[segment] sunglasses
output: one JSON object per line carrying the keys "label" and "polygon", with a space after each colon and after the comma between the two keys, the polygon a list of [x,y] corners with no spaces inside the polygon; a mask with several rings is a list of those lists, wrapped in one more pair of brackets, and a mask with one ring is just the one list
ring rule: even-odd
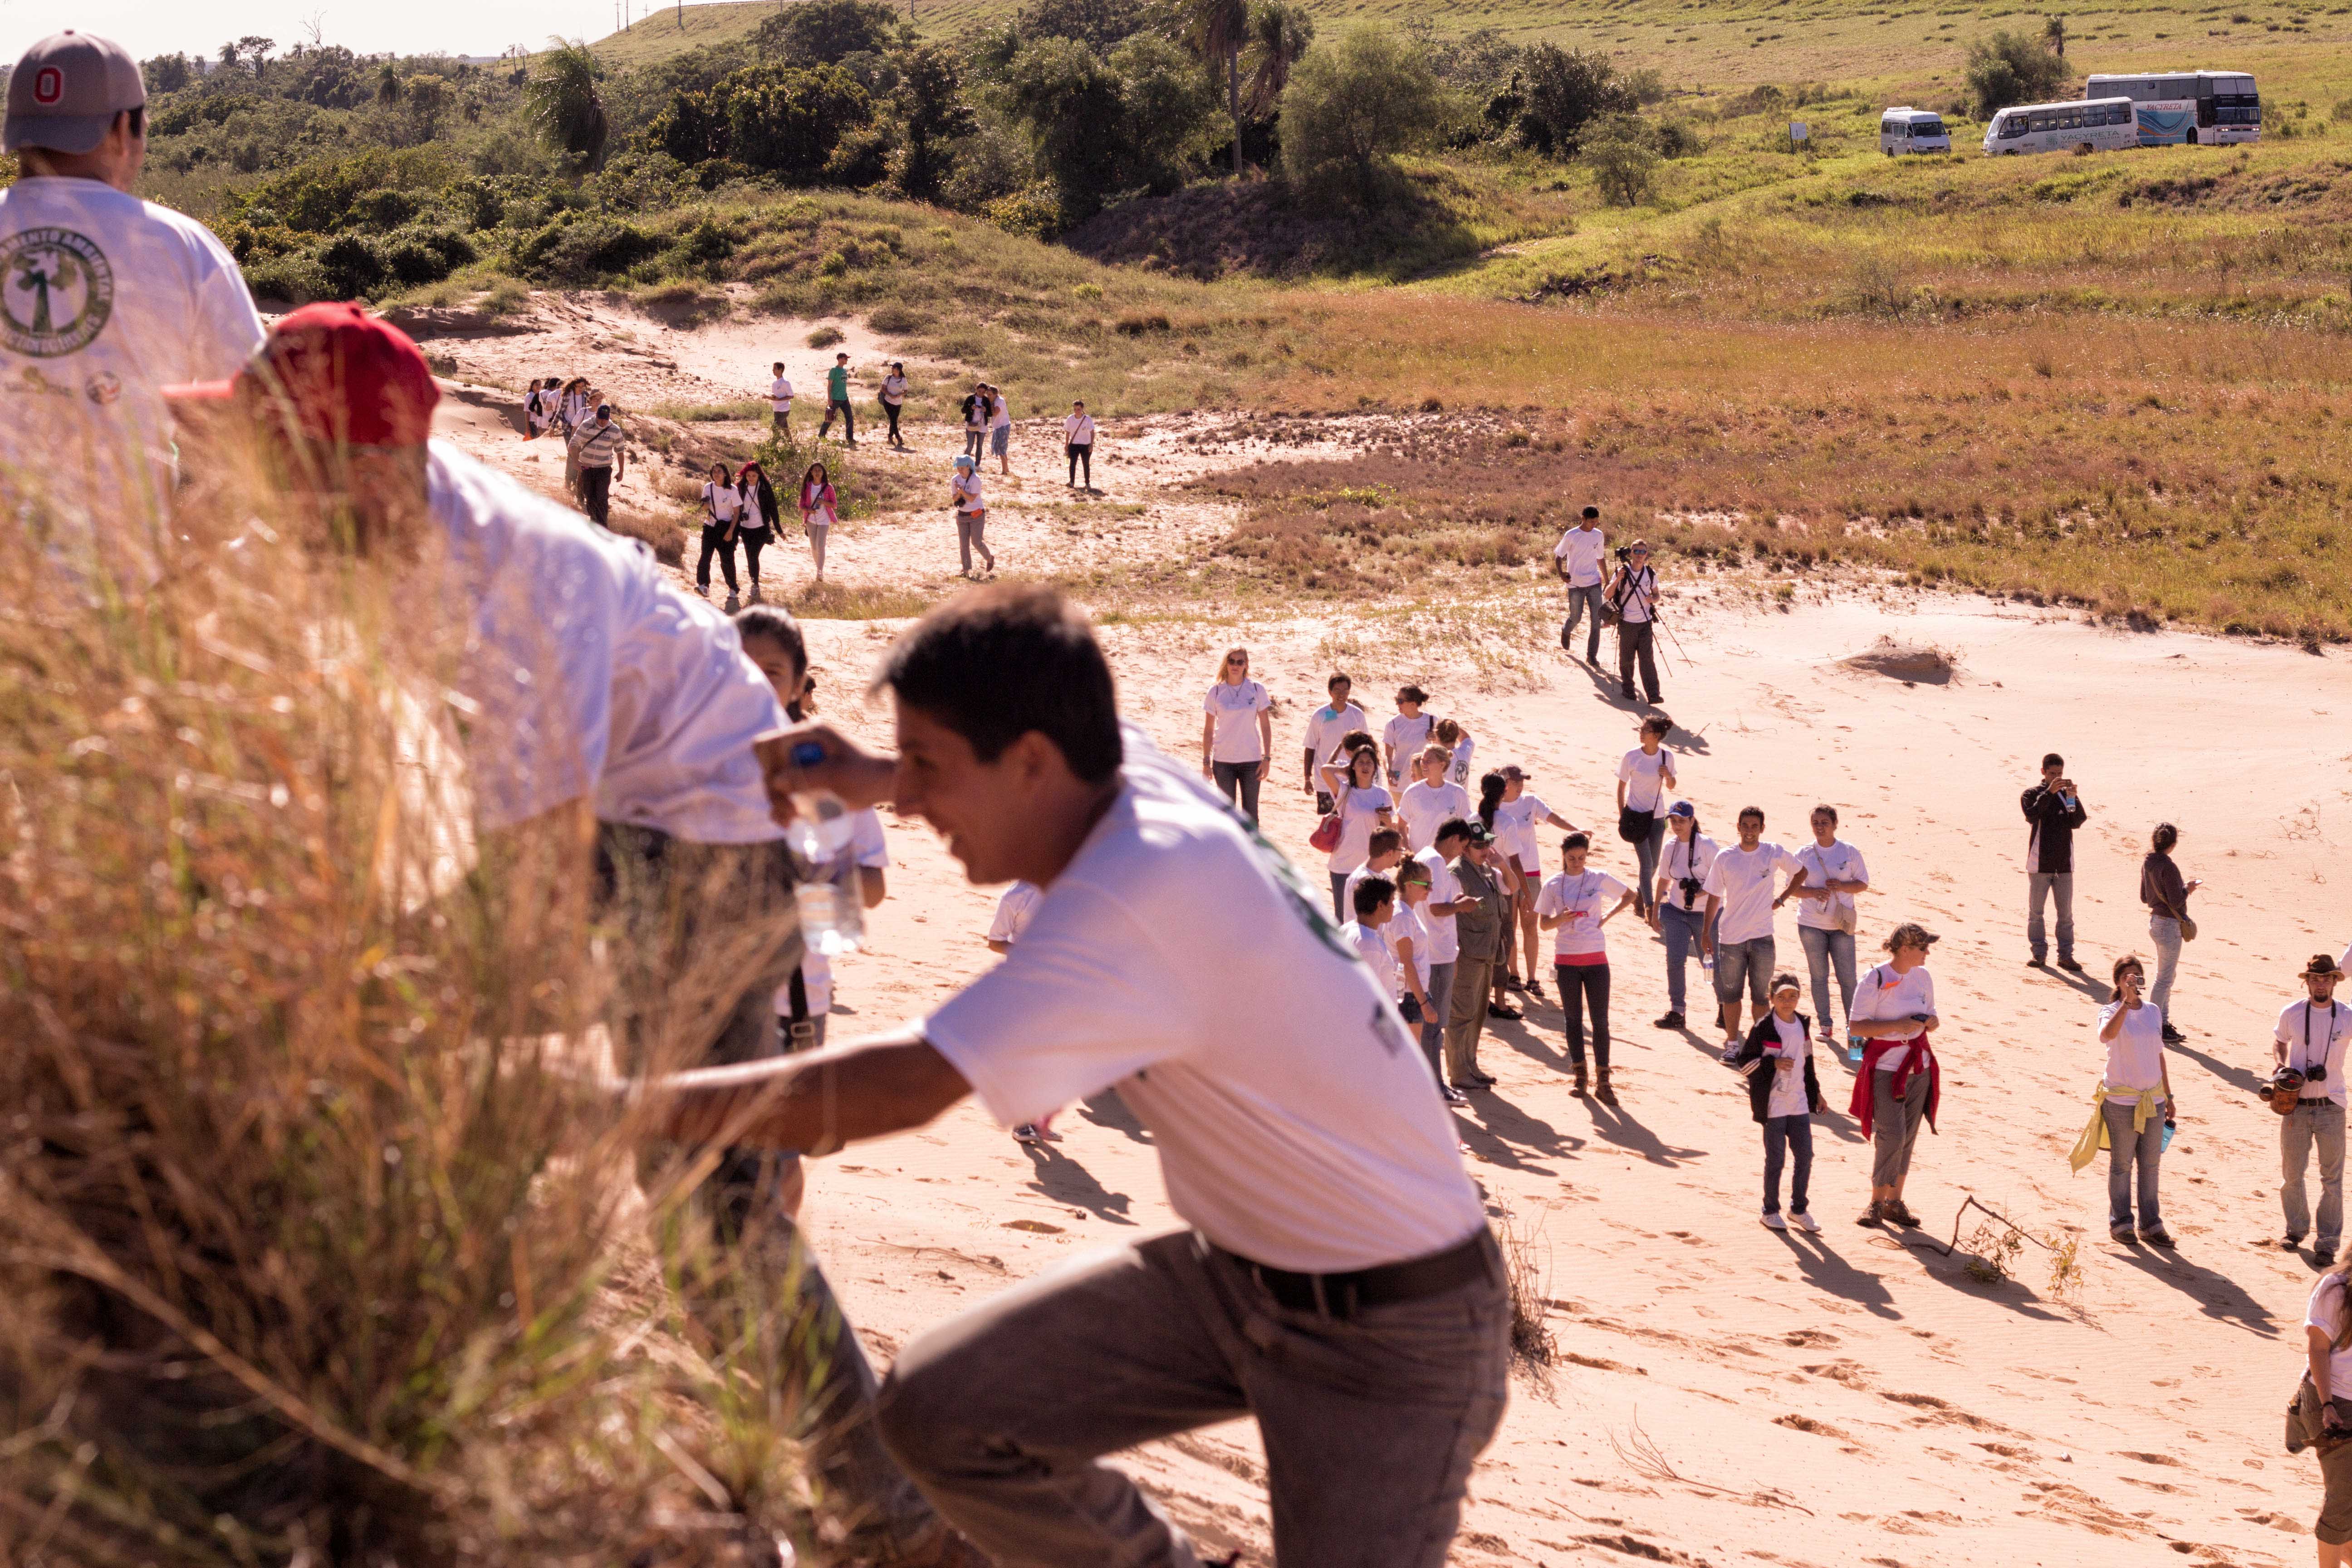
{"label": "sunglasses", "polygon": [[1224,662],[1229,666],[1244,665],[1248,662],[1245,657],[1234,656],[1227,658]]}

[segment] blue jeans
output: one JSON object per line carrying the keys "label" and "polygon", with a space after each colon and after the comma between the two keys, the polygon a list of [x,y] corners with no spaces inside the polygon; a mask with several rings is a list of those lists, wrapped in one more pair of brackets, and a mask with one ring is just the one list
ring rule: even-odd
{"label": "blue jeans", "polygon": [[1345,887],[1352,872],[1329,871],[1335,922],[1344,924],[1352,918],[1351,913],[1343,907]]}
{"label": "blue jeans", "polygon": [[1765,1160],[1763,1195],[1763,1213],[1780,1213],[1780,1185],[1786,1155],[1793,1152],[1794,1161],[1790,1177],[1790,1212],[1800,1215],[1808,1212],[1808,1188],[1812,1158],[1812,1141],[1810,1115],[1802,1113],[1768,1119],[1763,1124]]}
{"label": "blue jeans", "polygon": [[1442,1051],[1444,1029],[1449,1017],[1455,966],[1453,961],[1441,963],[1432,963],[1425,990],[1430,1003],[1419,1030],[1421,1047],[1440,1086],[1444,1082]]}
{"label": "blue jeans", "polygon": [[2170,995],[2182,948],[2179,921],[2165,915],[2151,915],[2149,928],[2150,937],[2157,952],[2158,963],[2147,998],[2161,1011],[2168,1025],[2171,1023]]}
{"label": "blue jeans", "polygon": [[1718,1000],[1727,1007],[1740,1002],[1743,980],[1755,1007],[1760,1012],[1769,1005],[1769,987],[1776,960],[1775,938],[1769,935],[1740,942],[1725,943],[1718,939],[1716,948],[1716,985]]}
{"label": "blue jeans", "polygon": [[1856,987],[1855,938],[1852,933],[1801,925],[1797,930],[1808,961],[1817,1027],[1825,1030],[1831,1028],[1833,1016],[1828,985],[1830,968],[1834,964],[1843,1006],[1835,1016],[1850,1020],[1851,1007]]}
{"label": "blue jeans", "polygon": [[2073,873],[2029,872],[2029,900],[2027,936],[2031,956],[2038,963],[2045,958],[2048,950],[2044,914],[2045,904],[2054,900],[2056,910],[2056,943],[2059,958],[2070,961],[2074,956],[2074,926],[2072,905]]}
{"label": "blue jeans", "polygon": [[1213,762],[1213,776],[1217,790],[1231,803],[1237,803],[1240,810],[1255,825],[1258,820],[1261,763],[1255,760],[1243,763]]}
{"label": "blue jeans", "polygon": [[2111,1231],[2133,1226],[2134,1166],[2137,1171],[2138,1231],[2146,1233],[2161,1229],[2158,1204],[2158,1163],[2162,1150],[2164,1124],[2160,1114],[2151,1115],[2138,1133],[2132,1131],[2137,1100],[2109,1099],[2101,1107],[2110,1144],[2108,1184]]}
{"label": "blue jeans", "polygon": [[1664,941],[1669,1010],[1680,1015],[1685,1011],[1687,961],[1698,944],[1704,922],[1704,911],[1689,911],[1670,901],[1659,907],[1661,931]]}
{"label": "blue jeans", "polygon": [[1596,664],[1603,619],[1605,591],[1602,584],[1597,582],[1588,585],[1570,585],[1569,612],[1560,630],[1560,643],[1563,650],[1572,652],[1572,637],[1580,619],[1590,616],[1585,658],[1586,664]]}
{"label": "blue jeans", "polygon": [[1639,875],[1634,889],[1636,899],[1636,912],[1646,917],[1654,898],[1658,868],[1665,830],[1664,817],[1654,817],[1652,830],[1647,837],[1635,843]]}

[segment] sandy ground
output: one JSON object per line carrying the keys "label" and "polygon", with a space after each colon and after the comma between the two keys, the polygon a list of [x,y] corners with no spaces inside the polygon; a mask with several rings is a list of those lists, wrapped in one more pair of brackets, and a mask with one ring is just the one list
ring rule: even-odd
{"label": "sandy ground", "polygon": [[[1558,1361],[1518,1380],[1506,1426],[1475,1473],[1456,1562],[1881,1564],[2306,1562],[2317,1468],[2278,1446],[2314,1266],[2277,1248],[2276,1122],[2250,1093],[2304,959],[2343,946],[2346,920],[2326,891],[2347,788],[2331,660],[2193,635],[2132,635],[1977,601],[1891,594],[1804,595],[1784,613],[1734,587],[1677,596],[1667,687],[1686,794],[1718,838],[1751,802],[1792,848],[1816,800],[1836,803],[1873,875],[1862,909],[1865,954],[1906,918],[1935,929],[1946,1082],[1940,1136],[1923,1137],[1908,1196],[1940,1240],[1971,1195],[2045,1238],[2080,1243],[2080,1284],[2054,1291],[2047,1253],[2027,1245],[2005,1281],[1852,1221],[1867,1195],[1868,1152],[1843,1110],[1848,1073],[1825,1061],[1813,1192],[1822,1236],[1775,1235],[1758,1225],[1760,1140],[1739,1080],[1715,1061],[1715,1037],[1654,1028],[1665,1002],[1662,947],[1628,916],[1612,926],[1618,1109],[1569,1093],[1555,1006],[1491,1028],[1484,1059],[1502,1082],[1458,1119],[1472,1173],[1536,1249]],[[1109,1094],[1064,1117],[1062,1142],[1024,1151],[968,1104],[919,1132],[856,1148],[814,1167],[806,1219],[878,1360],[926,1326],[1081,1251],[1173,1226],[1148,1138]],[[1480,765],[1519,761],[1561,815],[1601,829],[1596,864],[1630,879],[1632,855],[1611,834],[1614,760],[1633,742],[1633,713],[1538,632],[1511,667],[1379,617],[1244,621],[1107,626],[1126,708],[1165,744],[1191,753],[1218,652],[1240,640],[1276,697],[1277,767],[1264,813],[1270,837],[1309,863],[1297,739],[1339,649],[1368,700],[1412,677],[1477,737]],[[2162,1184],[2176,1254],[2107,1240],[2103,1164],[2074,1177],[2064,1163],[2104,1059],[2092,1034],[2101,986],[2024,966],[2021,791],[2048,749],[2064,751],[2092,815],[2078,840],[2079,954],[2094,973],[2149,942],[2137,895],[2139,847],[2159,817],[2180,825],[2183,871],[2206,879],[2173,1010],[2190,1038],[2170,1058],[2182,1118]],[[1036,431],[992,538],[1006,566],[1068,570],[1167,557],[1221,516],[1159,488],[1228,455],[1177,421],[1107,423],[1097,468],[1103,503],[1071,512]],[[868,952],[842,965],[835,1037],[921,1014],[992,961],[981,940],[995,893],[969,888],[927,827],[887,818],[894,868]],[[1121,1458],[1210,1548],[1269,1561],[1261,1451],[1240,1421]],[[857,582],[952,581],[952,533],[939,514],[866,521],[835,544],[840,574]],[[809,635],[828,693],[859,689],[895,625],[816,620]],[[1840,665],[1885,633],[1957,651],[1958,679],[1912,686]],[[454,411],[447,429],[467,447],[518,446],[489,419]],[[882,739],[887,715],[837,698],[831,717]],[[954,433],[921,430],[910,461],[944,468]],[[717,342],[668,353],[680,365],[732,365]],[[530,339],[501,342],[516,367],[546,357]],[[1783,966],[1801,966],[1790,910],[1780,927]]]}

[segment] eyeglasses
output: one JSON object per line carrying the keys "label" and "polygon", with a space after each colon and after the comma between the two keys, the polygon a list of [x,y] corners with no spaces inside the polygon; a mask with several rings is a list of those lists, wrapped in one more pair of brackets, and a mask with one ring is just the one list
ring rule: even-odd
{"label": "eyeglasses", "polygon": [[1224,662],[1230,666],[1246,665],[1247,661],[1246,658],[1242,656],[1231,656]]}

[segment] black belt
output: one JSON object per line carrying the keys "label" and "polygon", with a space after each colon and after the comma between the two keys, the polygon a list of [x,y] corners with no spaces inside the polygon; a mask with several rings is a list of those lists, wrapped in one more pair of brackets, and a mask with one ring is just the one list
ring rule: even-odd
{"label": "black belt", "polygon": [[1273,1268],[1213,1245],[1213,1249],[1237,1265],[1281,1306],[1291,1310],[1314,1311],[1336,1319],[1349,1319],[1363,1309],[1412,1301],[1438,1295],[1478,1278],[1501,1279],[1501,1253],[1490,1232],[1485,1227],[1453,1248],[1416,1258],[1352,1272],[1317,1275]]}

